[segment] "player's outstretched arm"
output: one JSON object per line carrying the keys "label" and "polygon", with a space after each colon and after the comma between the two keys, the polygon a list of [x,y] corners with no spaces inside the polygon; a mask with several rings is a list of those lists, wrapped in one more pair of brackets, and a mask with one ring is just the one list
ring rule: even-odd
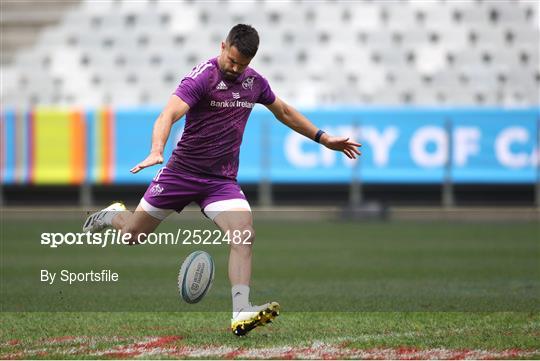
{"label": "player's outstretched arm", "polygon": [[351,159],[356,159],[356,155],[360,155],[362,153],[357,149],[362,145],[347,137],[341,137],[333,136],[321,131],[303,115],[294,108],[278,98],[276,98],[275,102],[267,106],[277,119],[295,131],[311,139],[319,142],[330,149],[343,152],[348,157]]}
{"label": "player's outstretched arm", "polygon": [[136,173],[143,169],[154,165],[163,163],[163,153],[165,145],[169,136],[172,125],[179,119],[185,115],[189,109],[189,105],[175,95],[172,95],[164,109],[156,120],[154,124],[152,138],[152,147],[150,153],[145,159],[130,170],[132,173]]}

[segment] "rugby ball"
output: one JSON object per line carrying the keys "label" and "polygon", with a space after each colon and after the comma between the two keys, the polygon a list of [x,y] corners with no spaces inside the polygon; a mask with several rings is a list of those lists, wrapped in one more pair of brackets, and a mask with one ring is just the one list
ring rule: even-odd
{"label": "rugby ball", "polygon": [[178,277],[178,286],[180,295],[184,301],[191,304],[198,303],[205,295],[211,287],[214,279],[214,263],[211,255],[203,251],[196,251],[187,256],[187,257],[182,264]]}

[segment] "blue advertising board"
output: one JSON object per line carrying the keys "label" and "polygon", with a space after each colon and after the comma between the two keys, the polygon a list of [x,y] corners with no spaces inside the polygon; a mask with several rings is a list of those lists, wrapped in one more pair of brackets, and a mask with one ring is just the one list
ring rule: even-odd
{"label": "blue advertising board", "polygon": [[[345,155],[331,151],[292,131],[264,111],[254,113],[250,121],[253,128],[261,125],[255,123],[267,123],[266,127],[270,130],[270,167],[260,171],[275,182],[312,183],[345,183],[356,177],[367,183],[441,183],[447,174],[455,183],[533,183],[537,181],[539,163],[538,159],[539,109],[523,110],[477,109],[451,110],[382,110],[332,110],[303,113],[319,127],[334,135],[354,138],[362,144],[362,157],[357,161],[351,161]],[[240,180],[244,168],[256,168],[260,163],[244,161],[241,165]],[[254,130],[245,136],[260,137],[264,132]],[[447,162],[451,163],[450,172],[446,170]],[[244,147],[243,152],[251,152],[250,147]]]}

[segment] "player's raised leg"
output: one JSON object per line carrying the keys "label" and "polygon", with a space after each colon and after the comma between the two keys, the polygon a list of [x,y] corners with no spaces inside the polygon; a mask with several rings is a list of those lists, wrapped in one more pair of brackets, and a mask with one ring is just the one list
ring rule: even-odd
{"label": "player's raised leg", "polygon": [[[205,207],[205,213],[210,216],[223,232],[228,232],[230,242],[229,269],[229,277],[232,288],[233,315],[231,321],[231,331],[238,336],[243,336],[256,327],[265,325],[279,315],[279,305],[276,301],[259,306],[252,306],[249,299],[252,259],[252,251],[255,234],[253,227],[252,215],[247,201],[243,199],[235,199],[216,202]],[[222,210],[235,204],[237,208],[230,208],[226,210]],[[245,207],[237,206],[245,202]]]}
{"label": "player's raised leg", "polygon": [[128,211],[124,204],[119,202],[115,202],[108,207],[92,214],[87,218],[83,227],[83,232],[98,232],[106,228],[111,227],[120,230],[124,233],[129,233],[134,244],[138,240],[142,240],[142,235],[146,235],[154,231],[165,217],[173,211],[165,210],[160,210],[156,208],[150,209],[146,201],[143,198],[134,213]]}

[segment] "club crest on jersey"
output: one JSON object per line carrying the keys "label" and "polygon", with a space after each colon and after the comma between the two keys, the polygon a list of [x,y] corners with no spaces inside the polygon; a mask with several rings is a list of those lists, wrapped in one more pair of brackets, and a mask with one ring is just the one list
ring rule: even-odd
{"label": "club crest on jersey", "polygon": [[242,83],[242,88],[248,90],[246,89],[252,90],[254,79],[254,77],[250,76],[251,77],[247,77]]}
{"label": "club crest on jersey", "polygon": [[232,92],[232,97],[235,99],[239,99],[240,97],[240,93],[238,92]]}
{"label": "club crest on jersey", "polygon": [[216,90],[227,90],[228,88],[226,84],[222,81],[216,86]]}
{"label": "club crest on jersey", "polygon": [[151,186],[150,192],[152,195],[156,196],[160,194],[161,194],[164,189],[159,184],[155,184],[152,188]]}

